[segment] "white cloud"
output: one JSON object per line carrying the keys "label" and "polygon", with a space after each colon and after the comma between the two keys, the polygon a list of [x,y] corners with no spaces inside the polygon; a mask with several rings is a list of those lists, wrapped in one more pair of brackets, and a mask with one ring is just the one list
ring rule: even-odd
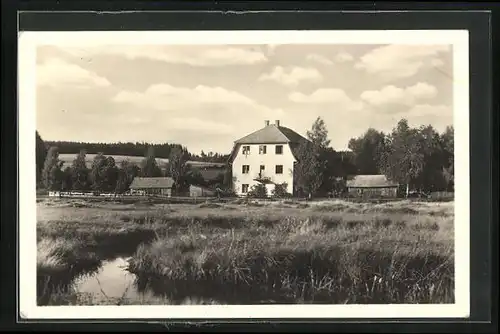
{"label": "white cloud", "polygon": [[287,86],[296,86],[304,81],[309,82],[320,82],[323,78],[321,74],[318,70],[314,68],[292,67],[287,70],[281,66],[277,66],[269,73],[264,73],[259,77],[259,81],[274,81]]}
{"label": "white cloud", "polygon": [[306,56],[306,58],[307,60],[315,62],[326,65],[332,65],[334,64],[333,61],[332,61],[326,57],[318,54],[310,54]]}
{"label": "white cloud", "polygon": [[435,87],[427,83],[420,82],[412,86],[404,88],[400,88],[392,85],[386,86],[379,90],[364,91],[360,96],[362,100],[363,100],[374,106],[379,106],[391,104],[413,105],[419,100],[426,99],[430,99],[436,96],[438,92]]}
{"label": "white cloud", "polygon": [[379,74],[389,78],[401,78],[410,77],[414,75],[421,69],[431,64],[439,54],[450,51],[449,45],[386,45],[375,49],[362,56],[359,62],[355,63],[355,68],[363,70],[370,74]]}
{"label": "white cloud", "polygon": [[335,60],[340,63],[349,62],[354,60],[354,58],[350,53],[344,52],[340,52],[336,55]]}
{"label": "white cloud", "polygon": [[267,53],[272,56],[273,55],[275,54],[275,51],[278,46],[277,44],[268,44],[267,47]]}
{"label": "white cloud", "polygon": [[169,127],[176,130],[187,131],[201,131],[210,132],[222,134],[230,134],[234,133],[234,127],[230,125],[224,123],[207,120],[202,119],[194,117],[177,117],[169,119]]}
{"label": "white cloud", "polygon": [[238,92],[219,87],[212,87],[200,85],[193,88],[181,87],[176,87],[166,84],[154,84],[143,92],[129,91],[123,91],[117,94],[112,98],[112,102],[131,104],[148,112],[149,119],[153,122],[161,122],[166,129],[178,130],[186,126],[193,130],[199,127],[205,132],[211,130],[219,132],[228,133],[235,129],[212,120],[217,119],[229,119],[234,126],[238,125],[242,115],[252,115],[259,119],[281,117],[284,112],[280,109],[275,109],[259,104],[254,100]]}
{"label": "white cloud", "polygon": [[346,93],[344,90],[335,88],[321,88],[308,95],[300,92],[293,92],[289,94],[289,100],[296,103],[311,104],[332,104],[338,106],[343,110],[348,111],[361,110],[363,107],[363,103],[359,101],[352,100]]}
{"label": "white cloud", "polygon": [[100,76],[77,65],[69,63],[59,58],[52,58],[42,64],[37,66],[36,73],[36,81],[38,85],[55,87],[58,86],[71,86],[81,88],[102,87],[106,87],[111,85],[109,81],[105,78]]}
{"label": "white cloud", "polygon": [[354,60],[354,58],[350,53],[344,52],[338,52],[335,57],[335,62],[330,59],[322,55],[313,53],[306,56],[306,60],[316,62],[324,65],[332,65],[336,62],[337,63],[342,63],[349,62]]}
{"label": "white cloud", "polygon": [[260,51],[228,46],[227,47],[215,46],[204,47],[200,46],[187,46],[182,48],[156,45],[146,45],[139,47],[135,46],[117,45],[108,46],[92,47],[84,49],[65,49],[66,52],[79,57],[91,57],[94,55],[101,55],[105,54],[110,55],[122,56],[128,59],[147,59],[177,64],[184,64],[203,67],[214,66],[239,65],[250,65],[268,62],[266,55]]}
{"label": "white cloud", "polygon": [[431,116],[448,117],[452,117],[452,108],[447,105],[434,105],[424,104],[420,104],[411,108],[408,112],[411,115],[420,117]]}
{"label": "white cloud", "polygon": [[431,60],[431,65],[434,67],[441,67],[445,64],[444,63],[441,59],[437,58]]}

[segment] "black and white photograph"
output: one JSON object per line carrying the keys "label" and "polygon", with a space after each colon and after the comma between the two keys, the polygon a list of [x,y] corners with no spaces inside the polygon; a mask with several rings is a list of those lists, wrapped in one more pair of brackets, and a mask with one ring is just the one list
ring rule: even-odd
{"label": "black and white photograph", "polygon": [[254,317],[422,317],[468,316],[469,308],[469,150],[468,31],[380,31],[136,31],[24,32],[19,35],[20,254],[20,303],[23,316],[43,318]]}

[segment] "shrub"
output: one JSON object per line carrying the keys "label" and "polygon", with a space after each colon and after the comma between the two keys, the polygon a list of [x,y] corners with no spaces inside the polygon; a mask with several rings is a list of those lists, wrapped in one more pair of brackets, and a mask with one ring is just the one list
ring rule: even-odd
{"label": "shrub", "polygon": [[293,195],[287,192],[287,188],[288,184],[285,182],[281,184],[276,184],[272,192],[272,196],[274,197],[281,198],[289,198]]}
{"label": "shrub", "polygon": [[247,195],[248,197],[255,198],[263,198],[267,197],[267,189],[264,184],[258,183],[260,184],[253,185],[249,191]]}

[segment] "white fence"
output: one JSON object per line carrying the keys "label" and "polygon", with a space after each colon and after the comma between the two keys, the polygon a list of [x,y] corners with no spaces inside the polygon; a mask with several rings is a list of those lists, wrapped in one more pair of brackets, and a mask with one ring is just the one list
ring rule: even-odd
{"label": "white fence", "polygon": [[129,196],[133,195],[129,193],[120,194],[110,193],[105,193],[83,192],[71,192],[53,191],[49,191],[48,196],[51,197],[104,197],[118,197]]}

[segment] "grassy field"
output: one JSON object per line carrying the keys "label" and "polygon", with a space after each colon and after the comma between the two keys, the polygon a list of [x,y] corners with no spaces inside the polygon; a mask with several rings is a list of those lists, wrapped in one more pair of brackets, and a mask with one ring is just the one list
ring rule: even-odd
{"label": "grassy field", "polygon": [[125,299],[101,301],[97,303],[126,304],[193,303],[212,300],[227,304],[286,303],[454,303],[454,225],[453,203],[410,202],[406,201],[375,204],[334,201],[301,204],[290,201],[263,203],[237,200],[227,204],[205,203],[199,205],[103,202],[43,199],[37,203],[37,234],[38,242],[37,271],[39,304],[96,304],[70,287],[74,277],[93,273],[103,261],[121,256],[129,256],[129,271],[135,274],[137,287],[148,287],[154,296],[142,300]]}
{"label": "grassy field", "polygon": [[[141,156],[134,156],[112,155],[106,155],[113,157],[118,165],[121,161],[126,160],[135,163],[139,165],[145,157]],[[63,163],[63,167],[70,166],[76,157],[77,153],[72,154],[60,154],[59,158]],[[213,163],[197,161],[189,161],[188,163],[196,167],[221,167],[225,165],[224,163]],[[91,168],[93,160],[96,154],[86,154],[86,164],[88,168]],[[158,164],[160,168],[164,168],[168,162],[168,159],[162,158],[156,158]]]}

